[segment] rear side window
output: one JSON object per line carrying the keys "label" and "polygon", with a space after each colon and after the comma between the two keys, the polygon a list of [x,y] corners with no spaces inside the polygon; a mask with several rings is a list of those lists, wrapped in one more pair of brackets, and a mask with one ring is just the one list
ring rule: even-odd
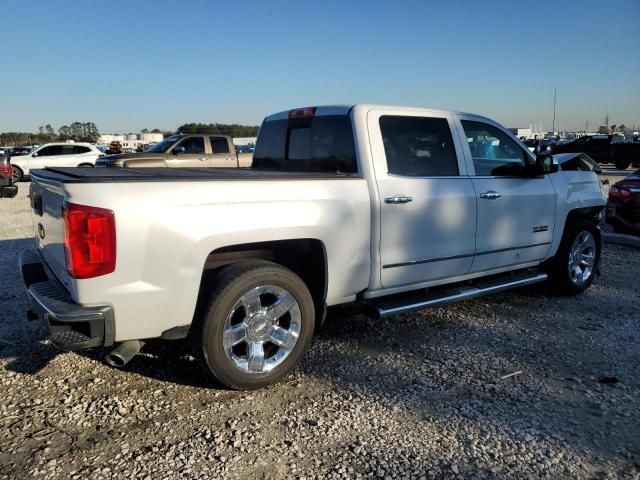
{"label": "rear side window", "polygon": [[260,130],[253,158],[252,168],[285,171],[304,172],[357,173],[357,166],[351,121],[348,115],[330,115],[328,116],[319,116],[278,120],[264,122]]}
{"label": "rear side window", "polygon": [[227,139],[223,137],[210,137],[211,146],[213,154],[220,154],[229,153],[229,148]]}
{"label": "rear side window", "polygon": [[78,145],[74,146],[74,153],[77,154],[81,154],[88,153],[90,152],[90,148],[83,146],[76,146]]}
{"label": "rear side window", "polygon": [[62,150],[61,155],[71,155],[75,154],[75,148],[77,148],[73,145],[64,145],[63,147],[62,145]]}
{"label": "rear side window", "polygon": [[422,177],[443,176],[457,176],[459,173],[456,154],[450,129],[447,120],[443,118],[415,117],[402,116],[382,116],[379,121],[385,150],[388,172],[395,175]]}

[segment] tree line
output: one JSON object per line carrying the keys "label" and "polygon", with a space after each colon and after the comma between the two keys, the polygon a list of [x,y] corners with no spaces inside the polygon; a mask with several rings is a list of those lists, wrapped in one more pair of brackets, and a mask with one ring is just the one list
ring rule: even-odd
{"label": "tree line", "polygon": [[45,126],[40,126],[37,133],[25,132],[8,132],[0,133],[0,145],[6,145],[13,146],[41,144],[58,141],[65,141],[72,140],[78,142],[84,142],[95,143],[99,141],[100,134],[98,129],[94,122],[74,122],[69,125],[63,125],[56,131],[49,123]]}
{"label": "tree line", "polygon": [[177,130],[179,133],[190,134],[196,133],[215,134],[229,135],[233,137],[256,137],[260,126],[251,126],[236,124],[210,123],[211,124],[195,123],[187,123],[180,126]]}
{"label": "tree line", "polygon": [[[78,142],[98,143],[100,136],[99,130],[94,122],[74,122],[69,125],[63,125],[57,131],[49,124],[39,127],[37,133],[27,132],[8,132],[0,133],[0,146],[40,145],[51,142],[72,140]],[[260,126],[251,126],[235,124],[212,123],[208,124],[198,123],[187,123],[182,125],[175,131],[166,131],[156,128],[152,130],[142,128],[141,133],[161,133],[167,136],[177,133],[189,134],[193,133],[222,134],[234,137],[256,137]]]}

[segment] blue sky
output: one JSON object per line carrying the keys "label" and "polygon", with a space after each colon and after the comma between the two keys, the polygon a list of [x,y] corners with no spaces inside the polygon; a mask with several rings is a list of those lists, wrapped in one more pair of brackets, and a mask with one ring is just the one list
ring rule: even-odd
{"label": "blue sky", "polygon": [[511,127],[541,122],[546,130],[551,126],[554,87],[558,89],[557,127],[571,129],[600,125],[608,112],[612,124],[640,124],[640,0],[596,1],[360,1],[285,2],[141,1],[69,1],[3,0],[0,54],[0,131],[32,131],[49,122],[56,128],[72,121],[94,121],[102,132],[125,132],[148,128],[172,129],[186,122],[259,123],[266,114],[299,106],[342,103],[383,103],[460,110],[485,114]]}

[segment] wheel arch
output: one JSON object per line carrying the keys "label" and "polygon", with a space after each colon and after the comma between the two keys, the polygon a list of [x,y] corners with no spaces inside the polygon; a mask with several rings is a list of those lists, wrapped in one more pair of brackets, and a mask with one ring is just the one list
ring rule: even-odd
{"label": "wheel arch", "polygon": [[203,285],[222,268],[232,264],[248,260],[266,260],[283,266],[293,271],[304,281],[312,296],[315,306],[317,326],[323,322],[326,311],[326,302],[328,286],[328,265],[326,248],[322,240],[311,238],[280,240],[238,244],[222,247],[210,252],[205,261],[200,285],[201,291]]}
{"label": "wheel arch", "polygon": [[597,226],[600,222],[602,213],[603,213],[606,205],[596,205],[598,206],[581,207],[572,209],[568,212],[562,227],[562,233],[555,246],[554,251],[550,253],[551,256],[555,255],[560,245],[560,243],[566,232],[569,227],[578,221],[584,220],[592,222]]}

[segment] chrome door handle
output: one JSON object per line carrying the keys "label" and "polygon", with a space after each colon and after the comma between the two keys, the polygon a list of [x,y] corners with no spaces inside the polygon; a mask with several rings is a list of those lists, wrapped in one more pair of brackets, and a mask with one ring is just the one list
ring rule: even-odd
{"label": "chrome door handle", "polygon": [[501,196],[501,194],[497,192],[493,191],[486,191],[488,192],[481,193],[480,196],[481,198],[486,199],[494,200],[500,198]]}
{"label": "chrome door handle", "polygon": [[405,204],[410,202],[414,199],[412,197],[403,195],[393,195],[395,196],[385,198],[385,203],[392,204]]}
{"label": "chrome door handle", "polygon": [[235,160],[235,158],[233,157],[227,157],[224,159],[231,161]]}
{"label": "chrome door handle", "polygon": [[199,158],[199,161],[206,161],[209,159],[205,158]]}

